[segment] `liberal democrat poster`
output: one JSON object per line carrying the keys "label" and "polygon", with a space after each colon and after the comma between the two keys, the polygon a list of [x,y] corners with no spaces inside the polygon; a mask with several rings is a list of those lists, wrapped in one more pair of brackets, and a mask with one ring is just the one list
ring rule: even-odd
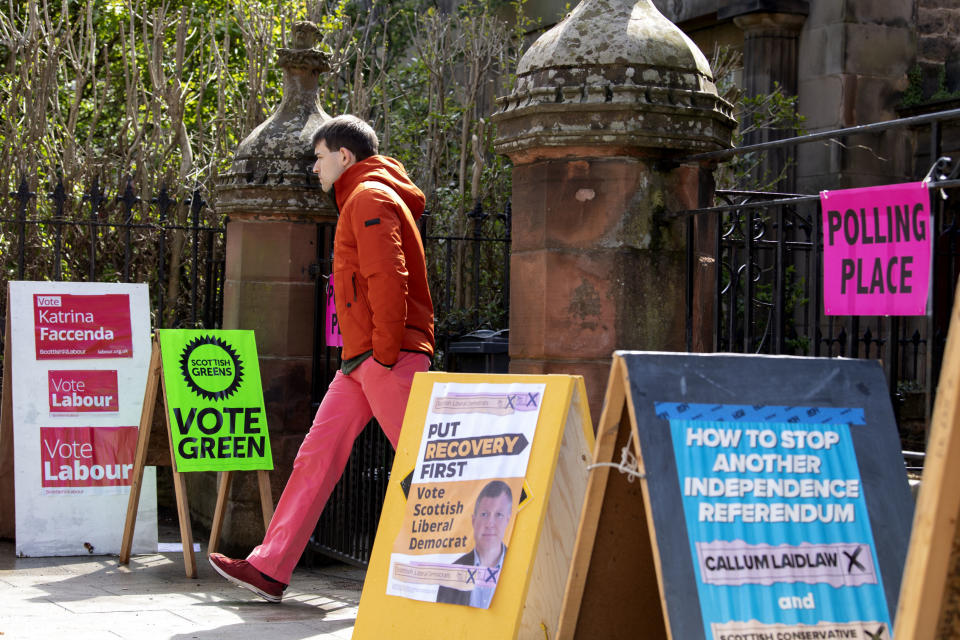
{"label": "liberal democrat poster", "polygon": [[415,467],[410,481],[404,520],[392,550],[386,594],[433,602],[489,609],[508,552],[513,524],[521,502],[523,484],[545,387],[541,384],[486,384],[434,383]]}
{"label": "liberal democrat poster", "polygon": [[[147,285],[135,284],[38,282],[9,282],[12,365],[12,393],[16,511],[16,548],[19,555],[34,556],[118,553],[130,487],[150,351],[150,317]],[[150,467],[144,479],[134,552],[155,552],[157,540],[155,470]]]}

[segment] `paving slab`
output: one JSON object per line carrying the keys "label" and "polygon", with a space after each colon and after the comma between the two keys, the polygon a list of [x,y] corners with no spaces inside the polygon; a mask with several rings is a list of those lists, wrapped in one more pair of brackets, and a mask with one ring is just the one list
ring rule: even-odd
{"label": "paving slab", "polygon": [[39,558],[16,558],[14,543],[0,540],[0,640],[67,637],[74,640],[96,639],[175,640],[253,639],[258,640],[347,640],[351,638],[365,574],[364,570],[340,564],[314,569],[298,568],[281,604],[268,603],[222,579],[208,564],[204,550],[197,554],[198,578],[186,578],[181,553],[161,553],[133,556],[128,566],[121,566],[114,556]]}

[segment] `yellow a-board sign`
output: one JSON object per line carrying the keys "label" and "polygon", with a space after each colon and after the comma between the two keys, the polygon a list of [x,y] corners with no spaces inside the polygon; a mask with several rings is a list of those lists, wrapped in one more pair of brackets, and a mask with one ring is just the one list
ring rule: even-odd
{"label": "yellow a-board sign", "polygon": [[[583,379],[578,376],[548,375],[543,376],[424,373],[415,376],[364,586],[353,636],[354,640],[405,640],[440,634],[464,640],[497,638],[504,639],[553,637],[556,629],[587,481],[587,469],[594,441]],[[407,502],[403,484],[415,467],[424,439],[434,386],[446,384],[483,385],[540,385],[544,386],[523,485],[524,501],[516,515],[494,595],[487,609],[387,595],[391,556],[406,518]]]}

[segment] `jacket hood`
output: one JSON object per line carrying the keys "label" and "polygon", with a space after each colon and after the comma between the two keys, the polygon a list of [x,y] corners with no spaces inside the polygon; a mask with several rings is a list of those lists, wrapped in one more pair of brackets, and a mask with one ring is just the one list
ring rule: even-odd
{"label": "jacket hood", "polygon": [[348,168],[334,183],[334,191],[338,208],[342,208],[343,204],[361,182],[369,181],[384,184],[393,189],[401,198],[409,209],[415,221],[419,219],[423,213],[425,204],[425,197],[421,190],[411,181],[401,163],[391,157],[380,155],[375,155],[359,162]]}

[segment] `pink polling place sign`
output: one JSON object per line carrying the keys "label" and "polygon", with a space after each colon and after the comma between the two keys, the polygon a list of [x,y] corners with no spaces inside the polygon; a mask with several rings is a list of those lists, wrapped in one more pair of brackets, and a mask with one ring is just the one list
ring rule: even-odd
{"label": "pink polling place sign", "polygon": [[926,313],[931,269],[932,221],[928,190],[925,181],[866,188],[820,192],[823,219],[824,267],[824,303],[826,315],[922,315]]}
{"label": "pink polling place sign", "polygon": [[343,347],[343,342],[342,335],[339,328],[338,319],[335,304],[334,296],[333,275],[331,274],[326,287],[325,304],[325,344],[329,347]]}

